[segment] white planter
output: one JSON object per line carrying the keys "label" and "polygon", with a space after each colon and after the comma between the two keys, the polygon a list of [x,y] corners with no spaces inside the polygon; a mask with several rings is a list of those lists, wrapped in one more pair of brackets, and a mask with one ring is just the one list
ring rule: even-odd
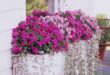
{"label": "white planter", "polygon": [[31,54],[21,57],[23,56],[15,56],[14,54],[13,59],[13,75],[64,75],[64,69],[65,55],[66,54],[62,53],[58,52],[60,53],[56,53],[53,55],[46,54],[44,55],[31,55]]}
{"label": "white planter", "polygon": [[25,56],[17,56],[13,55],[13,75],[95,75],[96,70],[97,70],[99,65],[99,61],[97,57],[98,55],[98,51],[99,47],[98,40],[96,36],[93,36],[93,38],[87,41],[82,41],[82,40],[78,42],[73,43],[75,44],[71,44],[70,43],[68,52],[64,53],[62,52],[56,53],[52,55],[51,54],[39,55],[33,55],[29,54]]}
{"label": "white planter", "polygon": [[93,38],[90,40],[86,41],[82,41],[82,40],[78,42],[76,42],[72,45],[73,44],[69,45],[69,49],[66,55],[65,60],[66,60],[65,63],[66,70],[65,71],[65,75],[95,75],[96,69],[97,71],[99,64],[98,66],[99,62],[99,61],[97,57],[98,53],[98,48],[99,50],[98,45],[98,41]]}

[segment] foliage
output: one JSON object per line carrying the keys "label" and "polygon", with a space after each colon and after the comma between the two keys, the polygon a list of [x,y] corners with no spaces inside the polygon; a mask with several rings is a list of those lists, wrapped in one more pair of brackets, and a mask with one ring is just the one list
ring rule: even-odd
{"label": "foliage", "polygon": [[32,11],[36,9],[39,10],[47,10],[48,6],[47,4],[47,0],[26,0],[26,7],[27,15],[31,15]]}
{"label": "foliage", "polygon": [[[98,16],[97,14],[97,19],[99,26],[104,27],[110,27],[109,22],[110,21],[105,14],[99,14]],[[100,42],[105,43],[109,41],[110,41],[110,30],[108,29],[102,29],[103,31],[102,37]]]}
{"label": "foliage", "polygon": [[101,38],[101,43],[105,43],[110,41],[110,30],[102,30],[104,31]]}
{"label": "foliage", "polygon": [[[52,52],[53,49],[54,52],[63,51],[61,50],[66,50],[67,48],[67,43],[65,39],[63,34],[61,33],[59,28],[53,24],[48,24],[44,22],[42,22],[40,21],[40,17],[36,16],[28,16],[26,20],[26,21],[20,23],[19,26],[13,29],[13,35],[12,33],[13,38],[12,45],[13,49],[12,47],[12,53],[15,54],[23,53],[28,54],[26,53],[37,54],[41,54],[48,53]],[[41,13],[43,13],[42,11]],[[66,49],[63,49],[64,48]]]}
{"label": "foliage", "polygon": [[81,40],[88,40],[92,38],[92,37],[99,28],[95,19],[90,17],[86,15],[81,11],[80,10],[76,11],[71,11],[61,12],[54,14],[50,14],[50,13],[46,11],[42,11],[34,10],[31,16],[27,16],[26,21],[21,22],[17,27],[13,29],[12,38],[13,36],[12,43],[12,53],[15,54],[25,54],[29,53],[34,54],[41,54],[55,52],[63,51],[67,51],[68,47],[68,44],[71,43],[77,42]]}
{"label": "foliage", "polygon": [[109,24],[109,20],[107,20],[107,16],[104,14],[98,14],[96,18],[97,18],[98,24],[101,26],[107,26]]}
{"label": "foliage", "polygon": [[[66,28],[68,31],[70,28],[71,30],[69,35],[71,35],[69,39],[73,40],[72,41],[87,40],[91,38],[93,34],[98,28],[97,22],[96,22],[95,18],[85,15],[81,10],[77,10],[79,11],[67,11],[63,13],[62,12],[60,16],[65,17],[63,18],[67,18],[65,19],[69,22],[67,26],[69,27]],[[69,28],[68,30],[67,28],[68,28]]]}

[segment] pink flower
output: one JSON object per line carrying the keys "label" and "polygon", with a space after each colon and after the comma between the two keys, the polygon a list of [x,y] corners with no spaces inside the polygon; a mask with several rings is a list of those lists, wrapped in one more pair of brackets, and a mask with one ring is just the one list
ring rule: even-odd
{"label": "pink flower", "polygon": [[42,42],[37,42],[37,43],[40,47],[43,46],[43,42],[41,41]]}
{"label": "pink flower", "polygon": [[45,11],[38,10],[34,10],[32,13],[33,16],[39,16],[37,17],[44,16],[51,15],[49,12]]}
{"label": "pink flower", "polygon": [[27,45],[23,42],[21,42],[21,45],[23,46]]}
{"label": "pink flower", "polygon": [[17,46],[16,43],[14,46],[13,44],[12,51],[13,54],[18,54],[22,52],[22,48]]}
{"label": "pink flower", "polygon": [[20,34],[17,32],[13,32],[12,35],[14,37],[16,37]]}
{"label": "pink flower", "polygon": [[23,21],[19,23],[19,28],[21,29],[25,29],[27,25],[25,21]]}
{"label": "pink flower", "polygon": [[[48,53],[48,52],[52,51],[52,50],[56,52],[63,51],[67,51],[68,47],[68,43],[73,43],[80,40],[86,40],[91,39],[94,33],[100,30],[98,25],[97,24],[95,19],[91,17],[84,14],[81,10],[76,11],[69,11],[56,13],[55,15],[52,15],[46,11],[40,11],[34,10],[31,16],[27,16],[26,21],[23,21],[19,23],[19,26],[13,29],[12,37],[12,53],[15,54],[22,54],[20,53],[25,52],[34,54],[38,54],[40,50],[41,50]],[[25,50],[27,51],[22,51]],[[28,49],[25,49],[26,48]]]}
{"label": "pink flower", "polygon": [[23,40],[27,40],[29,37],[30,36],[29,33],[25,32],[27,31],[22,31],[21,34],[21,36]]}
{"label": "pink flower", "polygon": [[38,48],[32,46],[31,48],[32,50],[32,54],[38,54],[39,53]]}

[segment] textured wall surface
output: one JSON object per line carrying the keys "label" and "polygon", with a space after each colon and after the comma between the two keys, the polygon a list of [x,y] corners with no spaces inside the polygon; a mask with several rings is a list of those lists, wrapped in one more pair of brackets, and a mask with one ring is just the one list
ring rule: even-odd
{"label": "textured wall surface", "polygon": [[64,2],[65,6],[66,7],[62,9],[67,10],[74,10],[81,9],[86,13],[90,15],[96,17],[94,16],[98,16],[96,15],[101,13],[104,14],[102,13],[106,14],[110,19],[110,7],[109,9],[110,4],[110,0],[65,0],[65,4]]}
{"label": "textured wall surface", "polygon": [[80,9],[83,10],[83,11],[88,13],[89,12],[88,7],[88,0],[65,0],[64,5],[64,10],[76,10]]}
{"label": "textured wall surface", "polygon": [[110,17],[110,7],[109,9],[110,4],[110,0],[94,0],[94,16],[96,16],[96,15],[101,13],[106,14],[109,19]]}
{"label": "textured wall surface", "polygon": [[0,75],[11,75],[11,49],[10,51],[11,45],[11,39],[12,39],[11,37],[12,33],[11,35],[12,31],[11,33],[13,27],[17,26],[17,25],[20,21],[25,20],[25,16],[26,12],[24,11],[26,10],[25,6],[26,8],[25,3],[26,5],[25,0],[2,0],[0,3]]}

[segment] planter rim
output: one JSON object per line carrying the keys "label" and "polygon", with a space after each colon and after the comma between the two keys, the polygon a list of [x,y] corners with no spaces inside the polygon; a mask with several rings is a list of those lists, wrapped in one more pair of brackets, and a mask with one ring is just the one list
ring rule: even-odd
{"label": "planter rim", "polygon": [[48,54],[49,53],[41,54],[29,54],[31,53],[23,54],[12,54],[12,58],[14,56],[42,56],[49,55],[47,56],[52,55],[61,54],[65,54],[65,52],[63,51],[59,51],[61,52],[56,52]]}

